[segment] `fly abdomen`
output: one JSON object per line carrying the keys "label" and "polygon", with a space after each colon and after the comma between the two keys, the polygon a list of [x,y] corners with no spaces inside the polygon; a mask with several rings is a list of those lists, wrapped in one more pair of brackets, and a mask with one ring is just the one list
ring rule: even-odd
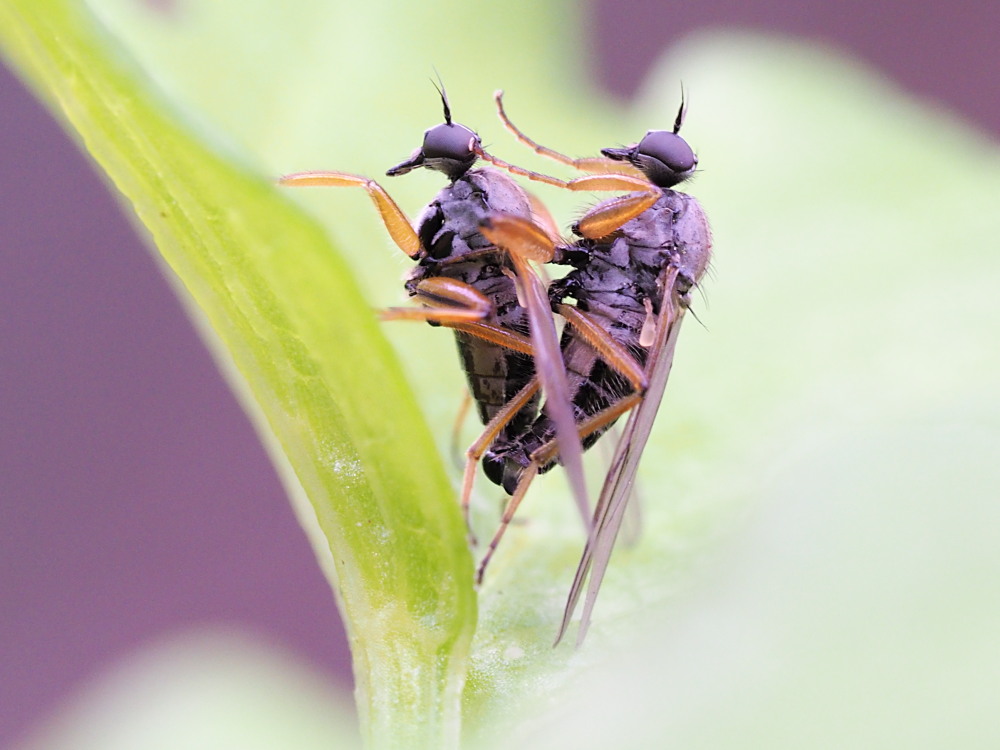
{"label": "fly abdomen", "polygon": [[[472,336],[458,332],[455,337],[463,369],[466,374],[470,391],[476,403],[479,416],[483,424],[488,423],[534,376],[534,363],[531,356],[487,344]],[[512,419],[507,431],[520,431],[528,426],[537,412],[538,400],[537,394]]]}

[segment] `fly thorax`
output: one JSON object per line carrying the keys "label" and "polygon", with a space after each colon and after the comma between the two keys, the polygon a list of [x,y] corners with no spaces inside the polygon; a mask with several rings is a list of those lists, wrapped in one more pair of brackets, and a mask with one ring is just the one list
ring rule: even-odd
{"label": "fly thorax", "polygon": [[488,168],[470,170],[464,179],[484,196],[485,203],[489,211],[495,211],[512,214],[530,219],[532,215],[530,202],[524,190],[508,175],[495,169]]}
{"label": "fly thorax", "polygon": [[686,196],[671,190],[665,190],[661,196],[651,208],[626,225],[625,230],[632,244],[652,248],[667,248],[673,246],[675,221],[679,210],[683,210],[683,202],[681,198]]}

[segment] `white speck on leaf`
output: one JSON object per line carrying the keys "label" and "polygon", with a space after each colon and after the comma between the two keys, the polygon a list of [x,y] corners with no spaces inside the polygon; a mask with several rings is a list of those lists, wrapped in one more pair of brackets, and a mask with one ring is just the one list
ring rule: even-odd
{"label": "white speck on leaf", "polygon": [[323,444],[320,454],[320,459],[323,465],[331,471],[346,485],[351,486],[363,476],[363,468],[361,463],[355,455],[346,452],[341,444],[330,441]]}

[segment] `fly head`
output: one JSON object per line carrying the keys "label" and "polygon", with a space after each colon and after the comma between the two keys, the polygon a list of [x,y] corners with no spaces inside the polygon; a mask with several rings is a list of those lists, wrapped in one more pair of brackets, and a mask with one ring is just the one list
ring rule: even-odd
{"label": "fly head", "polygon": [[662,188],[670,188],[689,178],[694,172],[698,162],[697,157],[690,146],[679,134],[686,110],[683,99],[672,131],[660,130],[650,130],[638,144],[625,148],[609,148],[601,150],[603,155],[613,160],[626,161],[640,170],[654,184]]}
{"label": "fly head", "polygon": [[443,87],[437,87],[441,97],[443,106],[445,122],[425,131],[422,146],[413,152],[409,159],[387,170],[387,176],[395,176],[407,173],[419,167],[424,167],[444,173],[450,180],[455,181],[464,175],[474,164],[477,158],[474,146],[481,146],[480,137],[469,128],[452,121],[450,107]]}

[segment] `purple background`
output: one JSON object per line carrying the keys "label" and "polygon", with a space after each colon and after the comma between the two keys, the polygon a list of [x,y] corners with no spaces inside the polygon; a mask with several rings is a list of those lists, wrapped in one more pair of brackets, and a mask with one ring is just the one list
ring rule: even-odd
{"label": "purple background", "polygon": [[[46,715],[103,664],[151,639],[194,624],[237,623],[289,648],[347,683],[350,679],[349,655],[332,599],[261,446],[154,263],[90,164],[8,72],[0,69],[3,200],[0,204],[0,670],[0,745],[6,745]],[[1000,98],[996,94],[1000,59],[995,46],[1000,10],[997,0],[968,0],[946,6],[935,2],[739,2],[712,0],[667,6],[660,0],[600,0],[592,13],[591,33],[598,56],[595,74],[608,89],[623,96],[633,92],[647,67],[667,45],[693,29],[723,25],[804,35],[845,47],[916,93],[929,96],[1000,137]]]}

